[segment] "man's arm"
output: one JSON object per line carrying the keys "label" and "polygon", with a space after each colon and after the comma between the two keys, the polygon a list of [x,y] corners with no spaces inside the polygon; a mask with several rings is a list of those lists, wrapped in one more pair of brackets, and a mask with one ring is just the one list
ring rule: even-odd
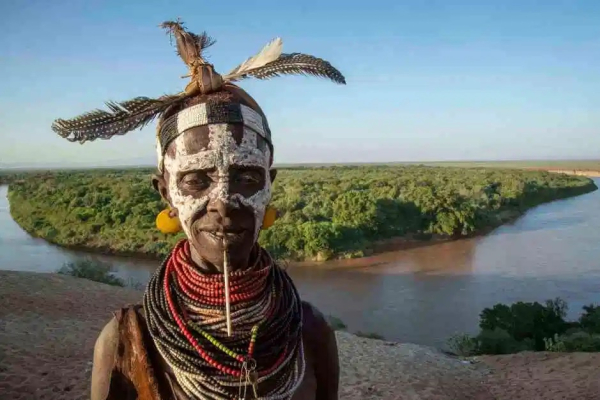
{"label": "man's arm", "polygon": [[329,325],[322,313],[313,306],[304,302],[305,321],[309,328],[310,340],[313,357],[313,366],[317,383],[316,400],[338,400],[339,382],[340,370],[337,343],[334,331]]}
{"label": "man's arm", "polygon": [[118,343],[118,323],[114,317],[103,329],[95,343],[93,361],[93,365],[91,381],[91,400],[107,400],[110,387],[112,372],[114,366]]}

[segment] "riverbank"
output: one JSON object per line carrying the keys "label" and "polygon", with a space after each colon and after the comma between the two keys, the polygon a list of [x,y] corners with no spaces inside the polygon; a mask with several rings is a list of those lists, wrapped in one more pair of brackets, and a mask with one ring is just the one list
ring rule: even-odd
{"label": "riverbank", "polygon": [[539,171],[546,171],[552,173],[562,174],[574,176],[582,176],[591,178],[595,178],[600,177],[600,170],[572,169],[567,169],[545,168],[527,168],[528,170]]}
{"label": "riverbank", "polygon": [[[430,347],[360,338],[344,332],[337,332],[341,371],[340,398],[351,400],[387,399],[412,400],[542,400],[592,400],[600,390],[597,372],[600,367],[600,354],[525,353],[509,356],[484,356],[468,362],[445,355]],[[19,400],[41,399],[54,400],[86,398],[89,388],[92,355],[94,342],[102,327],[111,318],[111,312],[124,305],[141,301],[141,292],[97,283],[62,275],[0,271],[0,322],[3,328],[0,332],[0,398]]]}
{"label": "riverbank", "polygon": [[[410,250],[452,242],[476,238],[487,234],[502,225],[513,222],[522,216],[525,212],[512,211],[503,213],[496,224],[483,228],[479,231],[467,235],[456,237],[437,235],[429,235],[425,238],[411,237],[394,237],[374,242],[369,250],[360,257],[330,259],[322,260],[317,257],[300,261],[294,260],[279,259],[279,262],[298,267],[357,268],[374,265],[373,261],[382,255],[401,251]],[[155,254],[144,252],[118,251],[108,246],[74,245],[68,245],[56,242],[35,232],[22,225],[15,219],[20,228],[33,238],[43,240],[53,247],[94,255],[110,256],[153,261],[162,261],[165,256],[161,254]],[[569,194],[566,198],[575,196]],[[588,190],[581,194],[589,193]]]}

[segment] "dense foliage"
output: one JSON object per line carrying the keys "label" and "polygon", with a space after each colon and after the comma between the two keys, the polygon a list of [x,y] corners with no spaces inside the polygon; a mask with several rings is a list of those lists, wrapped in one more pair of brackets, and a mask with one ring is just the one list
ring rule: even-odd
{"label": "dense foliage", "polygon": [[[529,208],[544,202],[588,192],[597,188],[588,178],[530,171],[409,166],[340,166],[316,168],[292,168],[280,170],[274,187],[273,204],[281,214],[274,226],[261,233],[260,242],[277,257],[292,259],[319,259],[360,256],[370,251],[375,243],[395,236],[423,240],[433,237],[459,237],[480,232],[521,214]],[[150,183],[151,170],[92,170],[75,172],[62,172],[26,177],[10,184],[9,197],[13,218],[28,232],[60,245],[91,248],[115,253],[141,253],[162,257],[181,236],[165,236],[155,229],[155,216],[165,206]]]}
{"label": "dense foliage", "polygon": [[544,306],[537,302],[530,303],[518,302],[508,306],[504,304],[497,304],[491,308],[484,309],[480,315],[480,332],[477,336],[459,335],[450,339],[449,345],[455,353],[467,356],[481,354],[509,354],[527,350],[532,351],[575,351],[596,352],[600,351],[600,306],[590,305],[583,307],[583,313],[577,321],[566,321],[567,304],[561,299],[547,300]]}

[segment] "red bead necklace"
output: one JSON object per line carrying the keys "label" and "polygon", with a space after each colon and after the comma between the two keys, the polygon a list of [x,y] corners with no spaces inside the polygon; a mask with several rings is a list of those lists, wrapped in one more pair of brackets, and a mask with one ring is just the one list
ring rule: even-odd
{"label": "red bead necklace", "polygon": [[[171,285],[177,285],[185,295],[196,302],[211,306],[221,306],[225,305],[224,292],[224,278],[222,274],[204,275],[191,262],[189,242],[185,240],[177,244],[166,264],[163,285],[166,300],[171,314],[182,334],[203,359],[211,366],[226,374],[236,377],[242,376],[242,371],[223,364],[214,359],[198,342],[189,328],[190,318],[184,307],[176,307],[180,303],[173,298]],[[230,297],[232,306],[259,300],[264,294],[267,289],[267,282],[272,266],[272,262],[264,262],[259,266],[243,271],[235,271],[230,274]],[[246,363],[252,359],[254,351],[257,327],[252,332],[246,356],[236,354],[213,339],[213,344],[236,359],[239,363]],[[260,372],[258,376],[265,376],[276,370],[285,360],[288,354],[288,345],[280,355],[272,366]],[[272,304],[266,311],[265,319],[273,312]],[[263,260],[259,257],[259,262]]]}

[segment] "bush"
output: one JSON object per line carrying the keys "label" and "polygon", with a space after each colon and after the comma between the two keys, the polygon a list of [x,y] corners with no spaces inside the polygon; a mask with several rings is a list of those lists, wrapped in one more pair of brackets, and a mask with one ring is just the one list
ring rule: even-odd
{"label": "bush", "polygon": [[359,331],[355,333],[356,336],[364,338],[379,340],[385,340],[385,339],[382,335],[372,332],[363,332]]}
{"label": "bush", "polygon": [[536,302],[532,303],[517,302],[511,305],[497,304],[490,308],[485,308],[480,315],[480,333],[475,338],[468,335],[455,335],[448,340],[449,348],[456,354],[465,356],[479,354],[509,354],[527,350],[559,352],[595,352],[600,351],[600,306],[590,305],[583,307],[584,312],[578,321],[564,321],[568,307],[561,298],[545,301],[545,305]]}
{"label": "bush", "polygon": [[72,276],[74,277],[86,279],[114,286],[125,287],[125,281],[112,275],[113,269],[110,264],[91,259],[82,259],[64,264],[57,272],[59,274]]}
{"label": "bush", "polygon": [[583,307],[584,312],[580,318],[579,321],[581,328],[590,333],[595,333],[600,334],[600,306],[589,305]]}
{"label": "bush", "polygon": [[[593,334],[583,331],[580,331],[556,337],[549,350],[550,351],[584,352],[600,352],[600,334]],[[559,350],[554,350],[558,346]]]}
{"label": "bush", "polygon": [[528,350],[534,350],[534,343],[532,339],[527,339],[519,342],[506,331],[502,329],[497,328],[493,330],[482,330],[476,338],[477,344],[477,351],[481,354],[510,354]]}
{"label": "bush", "polygon": [[559,336],[560,335],[555,334],[553,338],[545,338],[544,341],[545,345],[545,349],[546,351],[555,352],[563,352],[567,351],[564,343]]}
{"label": "bush", "polygon": [[456,334],[449,339],[447,343],[449,350],[454,354],[465,357],[473,356],[479,354],[479,351],[477,339],[472,337],[467,334]]}
{"label": "bush", "polygon": [[331,328],[335,331],[346,330],[347,326],[344,324],[342,320],[336,317],[332,316],[327,316],[327,321]]}
{"label": "bush", "polygon": [[532,303],[518,302],[511,305],[510,307],[503,304],[497,304],[491,308],[487,308],[483,310],[480,316],[480,328],[484,331],[503,331],[511,338],[518,342],[521,342],[528,339],[533,340],[535,350],[541,351],[545,349],[545,344],[544,339],[553,337],[556,334],[561,334],[565,332],[568,326],[564,319],[567,309],[566,303],[559,298],[547,301],[545,306],[537,302]]}

